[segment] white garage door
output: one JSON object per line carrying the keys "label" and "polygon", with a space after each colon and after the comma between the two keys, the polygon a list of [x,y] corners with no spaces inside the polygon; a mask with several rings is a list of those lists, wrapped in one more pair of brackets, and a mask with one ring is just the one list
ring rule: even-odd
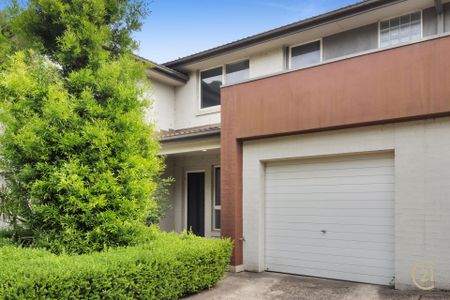
{"label": "white garage door", "polygon": [[394,161],[392,153],[358,155],[302,160],[273,162],[266,165],[265,238],[265,264],[268,271],[282,272],[386,285],[393,279],[394,273]]}

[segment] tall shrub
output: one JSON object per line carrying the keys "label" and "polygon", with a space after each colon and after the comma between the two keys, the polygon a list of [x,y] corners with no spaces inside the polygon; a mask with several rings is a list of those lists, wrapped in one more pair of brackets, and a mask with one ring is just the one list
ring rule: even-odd
{"label": "tall shrub", "polygon": [[4,210],[13,222],[17,238],[48,248],[55,252],[81,253],[113,246],[133,244],[141,238],[148,216],[159,210],[157,201],[153,196],[164,165],[158,155],[158,146],[152,126],[145,123],[144,110],[148,103],[143,98],[144,68],[129,56],[135,44],[130,34],[140,27],[140,18],[145,12],[141,1],[111,0],[51,0],[31,0],[24,9],[15,11],[9,24],[12,35],[22,37],[33,50],[23,50],[11,55],[1,67],[0,80],[1,121],[3,129],[0,139],[0,164],[7,184],[1,199]]}

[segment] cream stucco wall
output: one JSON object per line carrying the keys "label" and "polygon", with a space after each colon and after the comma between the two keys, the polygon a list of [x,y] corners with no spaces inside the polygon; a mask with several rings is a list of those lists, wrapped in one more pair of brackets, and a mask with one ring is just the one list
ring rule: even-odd
{"label": "cream stucco wall", "polygon": [[210,154],[204,152],[193,154],[187,154],[172,156],[168,157],[170,168],[167,173],[175,179],[171,192],[171,198],[170,200],[171,208],[167,211],[166,216],[162,221],[160,225],[162,230],[180,232],[187,229],[187,213],[186,190],[186,173],[190,171],[196,171],[205,172],[205,211],[204,220],[206,237],[219,237],[221,232],[212,230],[212,215],[213,209],[212,205],[213,197],[213,167],[220,165],[220,156],[217,151],[211,151],[216,153]]}
{"label": "cream stucco wall", "polygon": [[145,98],[152,100],[152,105],[147,111],[146,116],[146,120],[149,122],[155,123],[157,128],[164,130],[173,129],[175,125],[175,88],[172,86],[155,80],[151,80],[150,88],[145,91]]}
{"label": "cream stucco wall", "polygon": [[425,260],[431,260],[435,278],[435,288],[450,289],[450,212],[450,118],[442,118],[419,121],[324,132],[250,141],[244,143],[243,152],[243,169],[244,257],[245,270],[264,271],[264,162],[270,160],[356,153],[364,153],[376,151],[393,151],[395,156],[395,278],[397,288],[412,288],[411,272],[415,263]]}
{"label": "cream stucco wall", "polygon": [[219,107],[217,107],[205,110],[200,110],[199,101],[200,97],[199,90],[199,85],[198,72],[192,72],[187,83],[184,85],[176,88],[175,117],[175,128],[177,129],[220,123],[220,114]]}
{"label": "cream stucco wall", "polygon": [[285,61],[283,48],[279,47],[250,57],[250,66],[249,73],[250,78],[254,78],[280,72],[285,69]]}

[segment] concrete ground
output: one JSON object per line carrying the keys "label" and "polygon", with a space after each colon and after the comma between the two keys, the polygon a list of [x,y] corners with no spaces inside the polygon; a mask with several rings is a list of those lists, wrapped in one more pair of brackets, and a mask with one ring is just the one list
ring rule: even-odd
{"label": "concrete ground", "polygon": [[450,299],[450,292],[399,291],[388,287],[368,284],[324,279],[267,272],[265,273],[256,273],[244,272],[240,273],[227,274],[227,277],[211,289],[186,298],[189,300],[211,300],[215,299],[232,300],[239,299],[249,300],[253,299],[262,300],[268,299],[317,300],[327,299],[348,300],[402,299],[409,300],[437,300]]}

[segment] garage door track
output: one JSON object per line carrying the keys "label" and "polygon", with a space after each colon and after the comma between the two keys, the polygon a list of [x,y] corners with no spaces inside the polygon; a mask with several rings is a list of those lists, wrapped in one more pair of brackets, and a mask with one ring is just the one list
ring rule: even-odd
{"label": "garage door track", "polygon": [[244,272],[238,273],[230,274],[213,288],[196,295],[188,297],[189,300],[201,300],[205,299],[228,300],[242,299],[249,300],[253,299],[262,300],[266,299],[319,300],[325,299],[348,300],[396,299],[415,300],[438,300],[450,299],[450,292],[432,292],[410,291],[400,291],[387,287],[375,285],[350,282],[315,278],[274,273],[256,273]]}

